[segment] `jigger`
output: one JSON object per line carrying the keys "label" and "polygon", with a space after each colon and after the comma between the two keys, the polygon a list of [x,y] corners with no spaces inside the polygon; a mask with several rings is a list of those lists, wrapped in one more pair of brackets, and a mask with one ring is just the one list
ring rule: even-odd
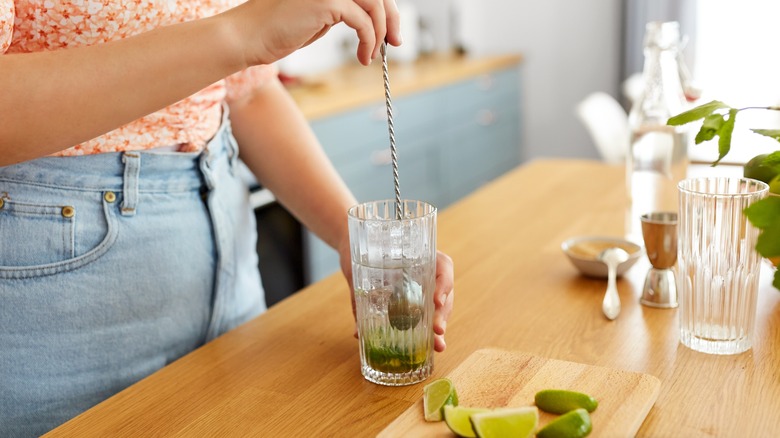
{"label": "jigger", "polygon": [[646,252],[652,267],[647,274],[640,302],[644,305],[659,308],[674,308],[678,306],[678,298],[676,280],[674,269],[677,259],[677,234],[678,214],[674,212],[654,212],[641,215],[641,223]]}

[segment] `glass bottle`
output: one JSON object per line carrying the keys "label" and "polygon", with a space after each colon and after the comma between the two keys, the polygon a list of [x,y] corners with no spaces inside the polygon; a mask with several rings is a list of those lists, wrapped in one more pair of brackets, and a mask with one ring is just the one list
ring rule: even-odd
{"label": "glass bottle", "polygon": [[688,161],[687,145],[688,139],[687,133],[680,127],[667,126],[666,121],[672,116],[686,110],[686,100],[680,78],[678,55],[680,48],[679,26],[677,22],[649,22],[646,27],[644,46],[643,94],[633,106],[629,114],[630,138],[626,164],[628,204],[626,222],[626,237],[639,244],[643,244],[640,217],[644,213],[678,210],[677,183],[686,177]]}

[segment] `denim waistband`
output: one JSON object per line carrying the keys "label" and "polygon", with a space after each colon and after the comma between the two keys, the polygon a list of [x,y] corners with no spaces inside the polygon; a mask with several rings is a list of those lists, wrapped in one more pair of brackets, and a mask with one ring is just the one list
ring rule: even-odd
{"label": "denim waistband", "polygon": [[202,152],[181,152],[146,150],[96,154],[72,157],[45,157],[9,166],[0,167],[0,181],[19,182],[36,185],[90,191],[123,190],[130,175],[137,178],[137,192],[175,192],[196,190],[204,184],[200,168],[211,166],[219,160],[227,159],[232,166],[237,158],[237,146],[231,132],[227,109],[225,106],[221,126]]}

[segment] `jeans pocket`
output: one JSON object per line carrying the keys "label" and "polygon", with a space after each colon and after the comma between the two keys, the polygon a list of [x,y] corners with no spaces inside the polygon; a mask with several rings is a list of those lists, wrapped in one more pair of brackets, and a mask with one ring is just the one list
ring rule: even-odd
{"label": "jeans pocket", "polygon": [[45,275],[50,275],[75,269],[95,260],[105,253],[115,241],[117,236],[116,220],[110,203],[106,202],[101,193],[93,193],[87,194],[81,193],[69,199],[67,195],[63,196],[64,202],[56,203],[49,200],[14,200],[13,194],[3,199],[0,209],[0,278],[27,278]]}
{"label": "jeans pocket", "polygon": [[0,266],[21,266],[42,264],[65,260],[74,257],[73,249],[75,214],[72,206],[62,206],[17,202],[5,199],[0,210],[0,234],[2,241],[0,245]]}

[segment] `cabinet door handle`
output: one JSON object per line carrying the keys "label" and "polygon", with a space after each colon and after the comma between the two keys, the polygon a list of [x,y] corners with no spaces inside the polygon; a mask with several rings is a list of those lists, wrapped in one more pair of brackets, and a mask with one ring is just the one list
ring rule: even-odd
{"label": "cabinet door handle", "polygon": [[498,114],[495,111],[483,109],[478,112],[477,117],[477,121],[478,125],[483,126],[489,126],[494,125],[498,118]]}
{"label": "cabinet door handle", "polygon": [[392,164],[392,157],[390,148],[385,149],[379,150],[372,152],[370,159],[371,164],[375,166],[384,166]]}

